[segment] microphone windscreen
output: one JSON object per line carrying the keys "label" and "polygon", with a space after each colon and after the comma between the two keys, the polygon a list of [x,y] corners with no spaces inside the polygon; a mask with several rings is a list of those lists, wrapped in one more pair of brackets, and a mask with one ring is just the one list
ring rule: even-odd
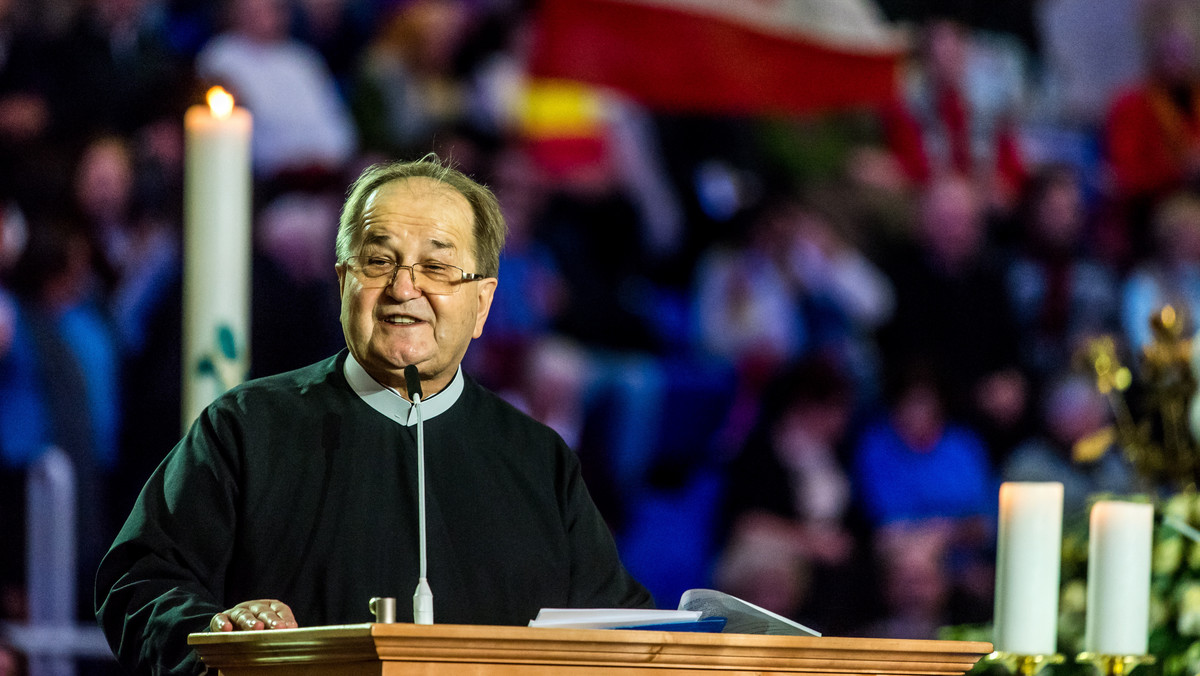
{"label": "microphone windscreen", "polygon": [[423,397],[418,370],[415,365],[411,364],[405,367],[404,372],[407,390],[410,400],[413,400],[419,396]]}

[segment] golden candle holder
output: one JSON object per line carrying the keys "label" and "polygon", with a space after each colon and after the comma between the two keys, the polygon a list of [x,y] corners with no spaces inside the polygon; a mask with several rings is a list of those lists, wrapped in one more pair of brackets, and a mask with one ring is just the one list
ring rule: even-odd
{"label": "golden candle holder", "polygon": [[1062,654],[1030,655],[1000,651],[996,651],[985,657],[986,661],[1003,665],[1009,672],[1022,676],[1033,676],[1049,665],[1064,663],[1065,659]]}
{"label": "golden candle holder", "polygon": [[1080,652],[1076,659],[1077,662],[1092,663],[1100,672],[1101,676],[1124,676],[1138,666],[1146,664],[1152,664],[1156,661],[1154,655],[1113,655],[1088,652]]}

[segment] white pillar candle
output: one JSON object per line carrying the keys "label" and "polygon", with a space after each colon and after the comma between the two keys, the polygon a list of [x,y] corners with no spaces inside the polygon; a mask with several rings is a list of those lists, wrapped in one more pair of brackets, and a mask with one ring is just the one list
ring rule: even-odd
{"label": "white pillar candle", "polygon": [[1085,646],[1087,652],[1105,655],[1145,655],[1147,650],[1153,518],[1153,507],[1148,504],[1109,501],[1095,503],[1090,514],[1088,577]]}
{"label": "white pillar candle", "polygon": [[244,380],[249,370],[249,322],[251,239],[251,165],[250,144],[252,121],[249,111],[234,106],[232,97],[217,87],[208,93],[209,106],[193,106],[185,112],[184,282],[183,287],[183,423],[185,430],[208,404],[230,387]]}
{"label": "white pillar candle", "polygon": [[1055,482],[1007,482],[1001,485],[999,495],[999,523],[995,590],[994,645],[996,650],[1021,655],[1052,655],[1057,651],[1057,625],[1062,533],[1063,484]]}

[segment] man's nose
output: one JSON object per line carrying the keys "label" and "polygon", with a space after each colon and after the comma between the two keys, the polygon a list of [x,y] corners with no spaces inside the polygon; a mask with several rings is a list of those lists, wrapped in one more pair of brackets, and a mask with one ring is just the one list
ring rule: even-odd
{"label": "man's nose", "polygon": [[412,266],[399,265],[393,273],[392,278],[387,287],[390,294],[398,298],[411,298],[421,295],[421,290],[415,285],[415,273]]}

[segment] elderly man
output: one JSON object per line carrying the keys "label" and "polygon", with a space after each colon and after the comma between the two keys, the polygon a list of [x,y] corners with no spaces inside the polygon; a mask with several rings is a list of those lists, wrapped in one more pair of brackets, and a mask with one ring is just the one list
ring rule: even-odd
{"label": "elderly man", "polygon": [[482,332],[494,293],[505,226],[492,192],[434,160],[372,166],[354,183],[342,212],[336,246],[342,302],[341,320],[348,349],[311,367],[242,384],[212,403],[155,472],[98,572],[97,616],[122,664],[133,673],[199,673],[204,669],[185,642],[188,632],[257,629],[368,621],[367,600],[373,596],[408,597],[417,582],[418,546],[416,435],[404,384],[405,366],[416,365],[424,392],[429,576],[438,622],[523,625],[545,606],[650,606],[651,596],[623,569],[605,525],[582,483],[576,457],[554,432],[513,409],[459,370],[468,344]]}

